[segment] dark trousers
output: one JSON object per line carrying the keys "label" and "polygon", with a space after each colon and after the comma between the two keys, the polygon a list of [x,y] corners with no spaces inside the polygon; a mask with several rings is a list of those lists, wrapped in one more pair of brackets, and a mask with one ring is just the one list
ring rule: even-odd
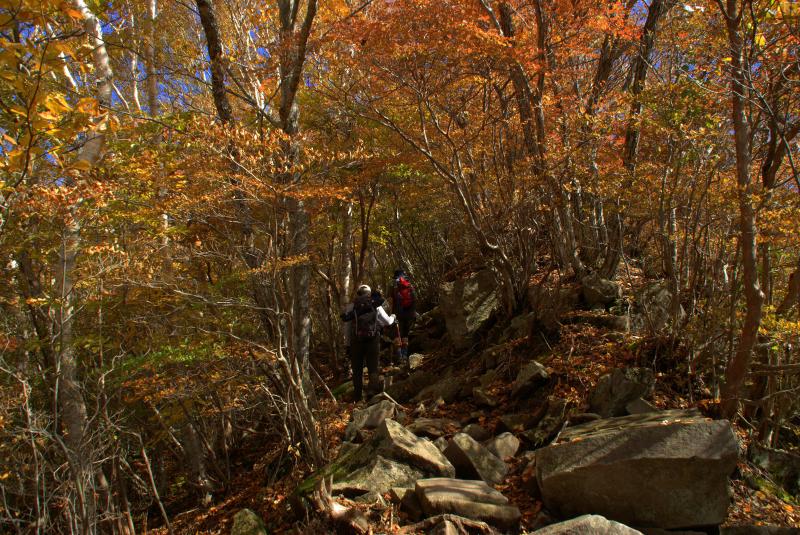
{"label": "dark trousers", "polygon": [[381,389],[378,383],[378,378],[379,337],[364,340],[353,340],[350,349],[350,358],[353,376],[354,395],[355,401],[361,401],[363,393],[363,369],[366,364],[368,371],[368,384],[367,393],[371,395],[379,392]]}
{"label": "dark trousers", "polygon": [[401,338],[407,339],[409,337],[409,333],[415,322],[415,318],[416,317],[412,316],[407,318],[403,317],[398,317],[397,320],[399,326],[400,334]]}

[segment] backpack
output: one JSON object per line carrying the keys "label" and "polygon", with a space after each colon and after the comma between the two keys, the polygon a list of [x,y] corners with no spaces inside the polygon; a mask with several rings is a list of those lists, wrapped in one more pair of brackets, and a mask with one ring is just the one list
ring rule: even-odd
{"label": "backpack", "polygon": [[408,310],[414,307],[415,302],[414,289],[410,282],[405,277],[401,276],[397,278],[396,286],[395,303],[398,305],[400,310]]}
{"label": "backpack", "polygon": [[377,311],[373,304],[371,295],[357,297],[354,303],[353,311],[355,316],[354,325],[355,335],[358,340],[365,340],[373,338],[379,334],[379,330],[377,320]]}

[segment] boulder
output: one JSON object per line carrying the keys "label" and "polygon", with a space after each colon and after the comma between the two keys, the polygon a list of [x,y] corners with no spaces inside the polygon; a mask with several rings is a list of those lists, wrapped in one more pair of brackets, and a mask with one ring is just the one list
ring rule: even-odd
{"label": "boulder", "polygon": [[478,405],[490,408],[494,408],[498,405],[498,401],[492,396],[486,392],[484,388],[478,387],[474,387],[472,390],[472,396],[475,401]]}
{"label": "boulder", "polygon": [[396,405],[391,401],[387,400],[383,400],[377,403],[360,410],[354,410],[352,417],[352,421],[346,426],[344,440],[351,441],[357,436],[359,431],[363,429],[374,429],[379,425],[387,418],[391,418],[395,416]]}
{"label": "boulder", "polygon": [[622,290],[620,285],[616,282],[601,278],[596,272],[586,276],[581,279],[582,289],[582,296],[587,307],[591,309],[600,306],[607,309],[622,297]]}
{"label": "boulder", "polygon": [[382,508],[386,507],[386,502],[383,496],[383,492],[371,491],[364,494],[359,495],[353,499],[354,502],[376,506]]}
{"label": "boulder", "polygon": [[655,382],[653,371],[646,368],[629,368],[621,369],[617,368],[610,373],[600,378],[597,385],[589,397],[590,410],[604,417],[623,416],[627,413],[625,405],[639,398],[643,398],[651,395]]}
{"label": "boulder", "polygon": [[399,531],[406,534],[417,533],[423,533],[431,535],[473,535],[477,534],[494,535],[499,535],[497,531],[485,522],[475,520],[452,514],[444,514],[431,517],[412,525],[406,525]]}
{"label": "boulder", "polygon": [[[647,285],[636,292],[631,312],[631,328],[635,331],[646,331],[654,333],[661,331],[672,323],[672,299],[673,295],[665,281],[659,281]],[[676,320],[682,318],[685,314],[679,303]]]}
{"label": "boulder", "polygon": [[411,521],[417,521],[423,517],[423,510],[415,490],[413,488],[411,492],[404,493],[400,503],[400,510],[406,514]]}
{"label": "boulder", "polygon": [[340,494],[352,498],[371,492],[382,494],[389,491],[393,487],[412,487],[417,480],[426,476],[421,470],[379,455],[368,463],[335,482],[332,487],[333,493]]}
{"label": "boulder", "polygon": [[447,447],[449,440],[444,437],[438,437],[434,442],[434,444],[440,451],[444,452],[444,451]]}
{"label": "boulder", "polygon": [[503,332],[499,339],[500,342],[504,342],[526,337],[530,330],[530,324],[536,316],[536,312],[532,312],[527,314],[514,317],[503,331]]}
{"label": "boulder", "polygon": [[479,377],[480,388],[486,388],[490,386],[497,380],[499,376],[495,369],[488,369],[484,374]]}
{"label": "boulder", "polygon": [[471,345],[473,335],[488,323],[495,311],[499,308],[500,302],[498,288],[494,273],[487,268],[455,281],[444,283],[440,289],[440,309],[445,319],[446,328],[452,343],[456,348],[463,348]]}
{"label": "boulder", "polygon": [[535,285],[531,285],[528,290],[528,300],[532,310],[536,311],[536,317],[541,318],[550,317],[555,318],[568,311],[575,309],[579,304],[582,294],[582,289],[578,286],[564,286],[558,287]]}
{"label": "boulder", "polygon": [[434,439],[457,432],[460,428],[460,424],[457,421],[445,418],[418,418],[406,427],[407,429],[418,436]]}
{"label": "boulder", "polygon": [[386,419],[377,429],[374,439],[377,443],[376,453],[391,459],[407,463],[433,475],[451,477],[455,476],[455,468],[435,445],[427,439],[419,438],[394,420]]}
{"label": "boulder", "polygon": [[439,378],[438,376],[422,370],[416,370],[407,379],[392,383],[385,388],[385,392],[400,403],[406,402],[426,388],[436,382]]}
{"label": "boulder", "polygon": [[630,415],[650,413],[659,411],[659,409],[650,403],[646,401],[641,398],[637,398],[632,401],[626,404],[625,408],[626,412]]}
{"label": "boulder", "polygon": [[526,396],[530,394],[547,382],[549,375],[545,367],[541,364],[535,361],[530,361],[521,368],[512,386],[512,397]]}
{"label": "boulder", "polygon": [[800,454],[783,450],[765,447],[752,442],[748,450],[748,457],[754,464],[765,470],[771,475],[773,480],[781,486],[789,493],[795,495],[800,493]]}
{"label": "boulder", "polygon": [[431,516],[442,514],[453,514],[472,519],[482,521],[507,531],[518,531],[521,514],[518,508],[509,504],[509,500],[498,491],[490,487],[483,481],[464,480],[445,478],[433,478],[418,480],[415,487],[415,493],[426,515]]}
{"label": "boulder", "polygon": [[606,519],[603,516],[587,514],[562,522],[548,526],[533,532],[536,535],[642,535],[641,532],[620,523]]}
{"label": "boulder", "polygon": [[480,442],[487,440],[491,437],[491,433],[482,426],[476,423],[472,423],[464,427],[462,431],[477,441]]}
{"label": "boulder", "polygon": [[496,484],[502,482],[507,473],[508,469],[505,463],[468,435],[464,433],[458,433],[452,438],[444,452],[444,454],[454,467],[459,477],[471,479],[479,478],[490,484]]}
{"label": "boulder", "polygon": [[577,413],[569,416],[569,421],[568,425],[573,426],[593,421],[601,420],[603,418],[601,416],[595,413]]}
{"label": "boulder", "polygon": [[515,456],[520,447],[520,440],[511,433],[505,432],[487,441],[485,445],[488,451],[500,459],[504,460]]}
{"label": "boulder", "polygon": [[683,530],[667,530],[659,528],[640,528],[640,531],[645,535],[707,535],[705,531]]}
{"label": "boulder", "polygon": [[718,525],[724,521],[730,501],[728,493],[728,477],[736,467],[738,455],[738,442],[728,421],[715,421],[699,417],[694,411],[664,411],[655,414],[637,415],[592,422],[564,430],[555,444],[537,451],[535,459],[537,478],[546,508],[564,518],[590,513],[595,513],[631,525],[669,529],[702,526]]}
{"label": "boulder", "polygon": [[414,493],[413,487],[392,487],[389,491],[389,498],[392,503],[401,503],[408,492]]}
{"label": "boulder", "polygon": [[512,432],[522,432],[539,422],[537,421],[534,414],[528,413],[508,413],[510,414],[505,414],[500,417],[500,427],[504,430]]}
{"label": "boulder", "polygon": [[525,432],[522,435],[534,449],[544,446],[554,439],[564,426],[566,422],[569,403],[562,399],[553,397],[548,399],[545,412],[543,416],[533,429]]}
{"label": "boulder", "polygon": [[263,521],[254,511],[245,508],[237,512],[234,517],[231,531],[231,535],[267,535],[267,531]]}
{"label": "boulder", "polygon": [[422,389],[413,399],[414,402],[439,398],[443,399],[447,403],[451,403],[456,400],[462,395],[462,382],[452,377],[448,377]]}

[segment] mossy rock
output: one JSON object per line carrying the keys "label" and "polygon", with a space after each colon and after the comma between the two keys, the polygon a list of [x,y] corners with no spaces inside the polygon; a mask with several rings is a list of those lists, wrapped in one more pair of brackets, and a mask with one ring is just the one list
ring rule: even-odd
{"label": "mossy rock", "polygon": [[231,535],[268,535],[268,532],[261,518],[256,513],[249,509],[241,509],[234,517],[233,528],[232,526]]}
{"label": "mossy rock", "polygon": [[341,455],[321,469],[315,472],[300,483],[290,497],[290,502],[299,516],[305,508],[308,496],[312,493],[323,478],[332,478],[334,483],[346,477],[358,468],[367,464],[376,455],[374,443],[368,442],[354,448],[345,450]]}

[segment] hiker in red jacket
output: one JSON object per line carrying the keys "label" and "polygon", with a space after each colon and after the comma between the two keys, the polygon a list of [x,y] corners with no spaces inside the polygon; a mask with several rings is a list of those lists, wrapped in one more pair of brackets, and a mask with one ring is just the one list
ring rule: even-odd
{"label": "hiker in red jacket", "polygon": [[392,306],[392,310],[397,319],[399,330],[399,346],[397,350],[397,356],[400,364],[408,366],[408,341],[409,333],[416,319],[416,298],[414,288],[403,269],[396,269],[391,287],[390,295]]}

